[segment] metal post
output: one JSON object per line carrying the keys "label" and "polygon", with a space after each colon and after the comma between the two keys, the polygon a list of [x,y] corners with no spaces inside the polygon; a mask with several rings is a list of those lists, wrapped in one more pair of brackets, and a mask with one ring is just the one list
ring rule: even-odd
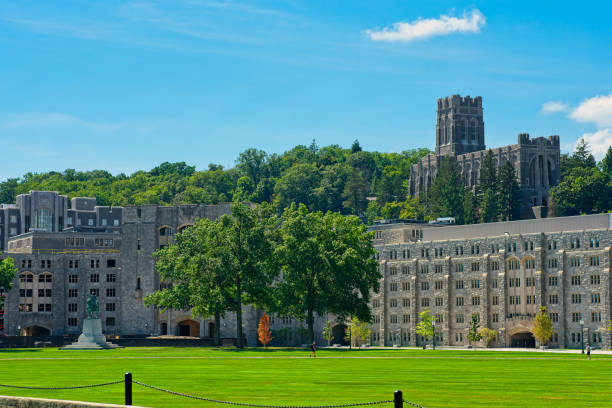
{"label": "metal post", "polygon": [[403,408],[403,396],[402,391],[398,390],[397,389],[394,393],[394,408]]}
{"label": "metal post", "polygon": [[125,374],[125,404],[123,405],[132,405],[132,375],[130,372],[126,373]]}
{"label": "metal post", "polygon": [[434,316],[434,320],[432,324],[432,332],[433,330],[432,342],[433,350],[435,350],[435,318]]}
{"label": "metal post", "polygon": [[584,321],[582,320],[580,320],[581,332],[580,331],[581,347],[581,353],[584,354]]}

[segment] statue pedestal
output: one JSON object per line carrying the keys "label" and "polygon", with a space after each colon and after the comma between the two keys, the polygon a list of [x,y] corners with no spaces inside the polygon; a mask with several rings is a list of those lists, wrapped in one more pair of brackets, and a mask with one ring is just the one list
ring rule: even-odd
{"label": "statue pedestal", "polygon": [[59,348],[62,349],[105,349],[120,348],[121,346],[106,342],[106,339],[102,332],[101,320],[97,318],[86,318],[83,322],[83,330],[77,341],[70,345]]}

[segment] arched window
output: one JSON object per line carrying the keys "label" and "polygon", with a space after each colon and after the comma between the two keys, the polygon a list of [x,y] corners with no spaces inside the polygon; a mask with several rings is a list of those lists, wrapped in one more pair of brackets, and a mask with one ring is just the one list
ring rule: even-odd
{"label": "arched window", "polygon": [[192,226],[192,224],[183,224],[185,225],[181,225],[178,229],[178,233],[180,233],[184,231],[186,229]]}
{"label": "arched window", "polygon": [[510,270],[516,270],[520,269],[520,263],[518,259],[514,258],[510,258],[506,261],[507,263],[507,269]]}
{"label": "arched window", "polygon": [[34,213],[34,228],[42,231],[49,232],[53,232],[53,218],[51,210],[46,208],[39,208]]}
{"label": "arched window", "polygon": [[20,286],[23,286],[20,284],[25,283],[33,283],[33,274],[28,272],[24,272],[19,275]]}
{"label": "arched window", "polygon": [[477,133],[477,126],[476,121],[472,121],[470,124],[470,140],[472,141],[476,141]]}
{"label": "arched window", "polygon": [[51,273],[43,273],[39,275],[38,278],[39,283],[52,283],[53,279],[53,277]]}
{"label": "arched window", "polygon": [[159,229],[159,235],[162,236],[171,236],[173,235],[173,231],[171,227],[167,226],[164,226]]}
{"label": "arched window", "polygon": [[461,121],[460,133],[461,135],[461,140],[466,140],[467,135],[467,131],[466,126],[467,128],[466,121]]}

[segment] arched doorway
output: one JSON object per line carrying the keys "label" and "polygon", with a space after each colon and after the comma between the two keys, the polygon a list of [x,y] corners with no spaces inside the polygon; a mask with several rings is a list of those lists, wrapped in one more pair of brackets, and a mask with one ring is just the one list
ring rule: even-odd
{"label": "arched doorway", "polygon": [[199,337],[200,329],[200,324],[193,320],[188,319],[182,321],[178,323],[177,330],[177,335],[184,336]]}
{"label": "arched doorway", "polygon": [[44,327],[36,325],[31,325],[33,326],[29,326],[22,329],[20,335],[23,336],[29,336],[36,337],[45,336],[49,336],[51,335],[50,330]]}
{"label": "arched doorway", "polygon": [[162,323],[161,326],[161,334],[163,335],[167,335],[168,333],[168,327],[167,323]]}
{"label": "arched doorway", "polygon": [[333,338],[331,342],[331,344],[338,344],[344,346],[348,345],[348,343],[345,339],[346,331],[346,326],[343,324],[337,324],[332,328],[332,332]]}
{"label": "arched doorway", "polygon": [[214,322],[209,322],[208,325],[209,338],[210,337],[212,338],[215,337],[215,324]]}
{"label": "arched doorway", "polygon": [[535,348],[535,339],[532,333],[528,332],[521,332],[515,334],[511,336],[511,348]]}

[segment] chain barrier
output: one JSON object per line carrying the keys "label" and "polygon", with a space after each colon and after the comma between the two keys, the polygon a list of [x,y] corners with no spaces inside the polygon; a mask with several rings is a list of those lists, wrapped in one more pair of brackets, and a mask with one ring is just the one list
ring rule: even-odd
{"label": "chain barrier", "polygon": [[86,385],[81,386],[61,387],[40,387],[20,386],[0,384],[0,387],[11,388],[21,389],[40,390],[57,390],[78,389],[89,388],[105,386],[113,385],[121,383],[124,383],[124,380],[117,381],[105,383]]}
{"label": "chain barrier", "polygon": [[195,396],[165,389],[157,387],[136,381],[133,381],[133,383],[152,389],[163,392],[179,396],[210,402],[232,405],[260,408],[335,408],[352,407],[373,405],[377,405],[394,402],[394,400],[387,400],[371,402],[342,404],[335,405],[313,406],[294,406],[274,405],[256,404],[233,402],[213,399]]}
{"label": "chain barrier", "polygon": [[422,406],[415,403],[410,402],[405,400],[403,400],[404,403],[416,408],[426,408]]}

